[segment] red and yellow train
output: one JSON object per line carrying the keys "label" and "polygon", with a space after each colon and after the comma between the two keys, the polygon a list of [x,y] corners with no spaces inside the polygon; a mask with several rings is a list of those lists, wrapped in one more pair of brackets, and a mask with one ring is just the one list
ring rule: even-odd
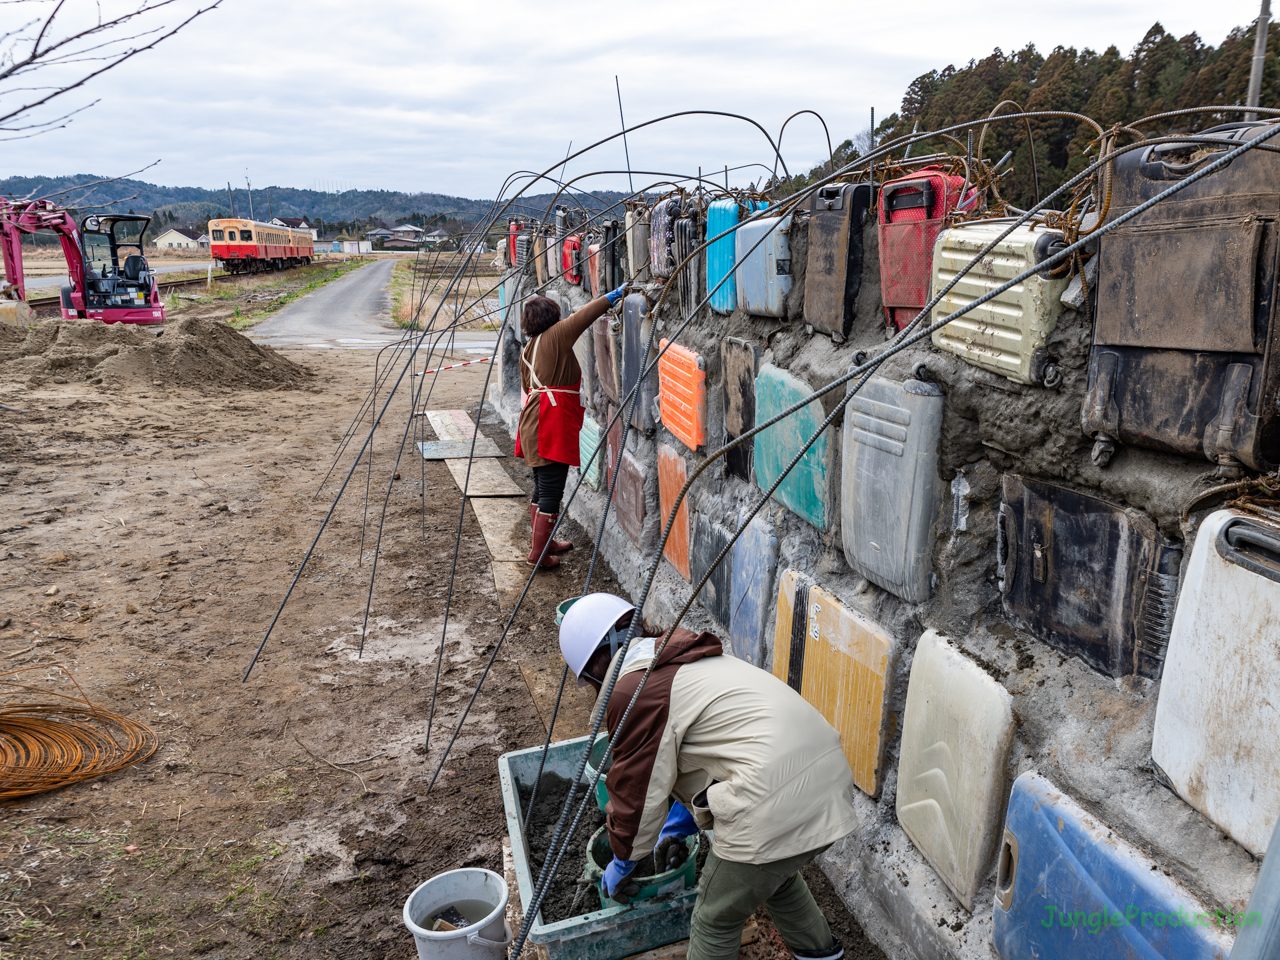
{"label": "red and yellow train", "polygon": [[211,257],[222,261],[229,273],[254,273],[309,264],[314,254],[313,240],[310,231],[245,219],[230,218],[208,221]]}

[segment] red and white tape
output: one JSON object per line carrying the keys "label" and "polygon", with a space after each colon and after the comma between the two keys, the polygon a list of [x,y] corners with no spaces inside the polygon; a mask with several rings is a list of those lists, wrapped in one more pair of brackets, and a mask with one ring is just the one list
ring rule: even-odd
{"label": "red and white tape", "polygon": [[422,376],[466,366],[473,364],[488,362],[495,359],[493,356],[484,358],[460,363],[424,371],[420,373],[411,374],[413,376]]}

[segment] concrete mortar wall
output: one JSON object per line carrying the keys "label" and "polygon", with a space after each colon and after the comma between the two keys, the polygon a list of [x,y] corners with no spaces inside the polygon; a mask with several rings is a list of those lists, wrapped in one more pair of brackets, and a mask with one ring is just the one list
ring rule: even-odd
{"label": "concrete mortar wall", "polygon": [[[893,681],[891,730],[884,789],[876,800],[854,791],[860,827],[819,861],[871,938],[894,960],[990,959],[995,865],[993,857],[971,914],[958,904],[896,823],[895,806],[900,729],[915,642],[926,628],[937,628],[1011,693],[1017,730],[1006,775],[1006,791],[1018,774],[1036,769],[1097,816],[1119,836],[1142,848],[1208,906],[1244,910],[1257,875],[1258,862],[1158,780],[1149,757],[1159,681],[1107,679],[1013,626],[1003,613],[995,579],[995,519],[1000,501],[1000,477],[1005,471],[1061,483],[1149,513],[1169,539],[1184,541],[1184,565],[1204,510],[1181,522],[1183,504],[1213,480],[1212,464],[1122,446],[1105,471],[1090,462],[1091,441],[1080,428],[1092,320],[1088,303],[1082,311],[1066,310],[1049,342],[1064,377],[1058,390],[1018,385],[933,348],[927,340],[887,360],[877,373],[892,380],[908,379],[922,365],[945,395],[938,481],[943,492],[936,522],[933,596],[923,604],[908,604],[851,571],[842,552],[839,518],[840,421],[832,425],[834,520],[821,532],[773,501],[762,509],[780,543],[778,575],[789,566],[810,574],[848,606],[874,619],[904,644]],[[806,330],[802,317],[808,223],[802,215],[791,228],[794,285],[785,320],[735,314],[725,318],[704,308],[677,341],[703,355],[707,371],[708,445],[693,454],[660,425],[652,438],[630,429],[626,449],[651,469],[645,544],[656,544],[659,530],[655,441],[665,441],[685,454],[690,471],[725,440],[720,343],[729,336],[756,341],[769,361],[817,388],[848,372],[860,350],[874,356],[887,345],[874,217],[863,227],[864,269],[853,330],[844,344]],[[691,510],[737,526],[760,497],[758,488],[726,475],[718,462],[691,488]],[[636,549],[609,511],[600,549],[634,599],[640,591],[655,551]],[[688,599],[692,587],[663,559],[644,612],[651,622],[667,626]],[[510,334],[502,352],[504,374],[488,399],[512,429],[519,405],[515,338]],[[583,486],[568,512],[595,535],[607,487],[597,492]],[[953,529],[953,480],[961,474],[968,486],[966,529]],[[669,337],[680,322],[673,283],[654,339]],[[553,281],[546,289],[564,299],[568,312],[589,301],[583,289]],[[696,602],[683,624],[723,634],[725,630]],[[773,652],[773,610],[766,628],[766,650]],[[843,395],[835,391],[822,402],[828,413]],[[705,295],[705,268],[699,259],[700,297]],[[645,287],[653,301],[661,287]],[[604,410],[591,413],[605,427]]]}

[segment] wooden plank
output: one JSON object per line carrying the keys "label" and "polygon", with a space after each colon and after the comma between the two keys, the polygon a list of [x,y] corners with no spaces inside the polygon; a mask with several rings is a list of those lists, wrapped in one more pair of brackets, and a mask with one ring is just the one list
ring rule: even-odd
{"label": "wooden plank", "polygon": [[462,428],[457,422],[452,415],[454,411],[446,410],[427,410],[426,414],[427,418],[440,441],[459,441],[470,438],[470,433],[464,436]]}
{"label": "wooden plank", "polygon": [[491,561],[491,567],[500,610],[508,615],[513,609],[523,590],[529,575],[533,569],[522,556],[519,561]]}
{"label": "wooden plank", "polygon": [[468,480],[468,459],[448,459],[444,461],[460,490],[466,485],[466,495],[470,497],[514,497],[523,495],[524,491],[494,459],[484,459],[478,458],[470,462],[470,475]]}
{"label": "wooden plank", "polygon": [[[450,441],[420,442],[418,446],[425,460],[433,460],[466,459],[472,455],[472,442],[469,437],[466,441]],[[506,456],[497,446],[494,441],[481,435],[475,442],[474,458],[501,458]]]}
{"label": "wooden plank", "polygon": [[[526,663],[521,661],[520,669],[542,723],[544,732],[555,709],[555,704],[563,669],[563,660],[546,658]],[[591,687],[579,688],[571,675],[565,687],[555,725],[555,741],[586,735],[590,731],[595,694]]]}
{"label": "wooden plank", "polygon": [[[690,942],[686,939],[681,941],[631,956],[625,960],[685,960]],[[754,920],[747,923],[744,927],[740,943],[744,946],[756,942],[759,938],[758,924]]]}
{"label": "wooden plank", "polygon": [[530,533],[527,500],[512,498],[474,498],[469,503],[479,523],[493,562],[525,563],[530,546]]}

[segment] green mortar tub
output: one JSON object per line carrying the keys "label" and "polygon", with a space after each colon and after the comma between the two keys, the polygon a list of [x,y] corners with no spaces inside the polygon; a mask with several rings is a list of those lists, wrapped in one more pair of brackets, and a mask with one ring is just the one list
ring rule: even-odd
{"label": "green mortar tub", "polygon": [[[584,780],[589,783],[595,777],[600,761],[603,756],[609,740],[608,734],[603,732],[598,734],[592,748],[584,774]],[[606,782],[607,771],[597,780],[594,793],[597,805],[602,812],[606,812],[609,798]]]}
{"label": "green mortar tub", "polygon": [[[618,960],[690,937],[690,920],[696,896],[696,889],[683,889],[651,899],[610,907],[553,923],[544,923],[539,912],[530,929],[529,943],[542,960]],[[519,787],[530,785],[536,776],[542,749],[540,745],[500,756],[498,763],[501,787],[511,845],[517,892],[522,912],[527,912],[537,877],[531,869],[524,831],[524,813],[519,798]],[[587,743],[587,737],[551,744],[544,769],[567,778],[573,776]],[[561,869],[575,873],[582,869],[582,863],[562,863]]]}
{"label": "green mortar tub", "polygon": [[[696,874],[696,860],[699,850],[700,836],[695,834],[685,840],[689,855],[681,866],[649,877],[633,877],[641,888],[634,898],[644,900],[680,892],[694,887]],[[600,827],[589,841],[585,877],[595,882],[600,889],[601,903],[609,901],[600,885],[605,869],[599,865],[599,859],[605,859],[606,866],[613,856],[608,840],[607,827]]]}

